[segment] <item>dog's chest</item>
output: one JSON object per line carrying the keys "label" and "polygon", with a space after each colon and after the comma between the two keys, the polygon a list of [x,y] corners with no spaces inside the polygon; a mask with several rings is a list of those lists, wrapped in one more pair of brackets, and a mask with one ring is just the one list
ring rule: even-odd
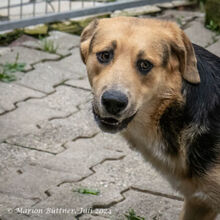
{"label": "dog's chest", "polygon": [[131,147],[139,151],[145,159],[149,162],[156,168],[160,171],[169,172],[170,170],[174,169],[175,164],[173,160],[165,153],[164,149],[165,147],[163,142],[161,139],[157,139],[152,135],[147,134],[144,132],[138,129],[134,129],[130,130],[128,130],[122,134],[129,143]]}
{"label": "dog's chest", "polygon": [[176,157],[177,158],[174,158],[167,154],[165,150],[164,150],[166,146],[162,139],[159,139],[147,134],[142,131],[137,129],[133,129],[131,132],[131,130],[124,133],[123,134],[127,141],[128,141],[132,148],[139,151],[146,160],[147,161],[151,163],[154,167],[158,171],[167,179],[176,190],[181,191],[184,193],[183,186],[182,188],[183,179],[180,175],[176,175],[182,172],[182,163],[183,163],[180,158]]}

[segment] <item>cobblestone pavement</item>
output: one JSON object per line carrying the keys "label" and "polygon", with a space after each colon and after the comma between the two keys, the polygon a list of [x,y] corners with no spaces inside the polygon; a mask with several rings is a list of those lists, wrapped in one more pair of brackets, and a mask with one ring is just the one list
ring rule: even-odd
{"label": "cobblestone pavement", "polygon": [[[92,117],[90,102],[91,98],[90,87],[88,83],[85,68],[80,59],[79,48],[79,37],[59,32],[51,32],[49,38],[54,40],[59,46],[56,54],[52,54],[39,50],[36,41],[24,42],[13,47],[0,49],[0,63],[13,62],[19,52],[19,62],[27,63],[25,72],[16,72],[17,81],[9,83],[0,83],[0,215],[1,220],[51,219],[68,220],[72,219],[87,220],[102,220],[106,219],[119,220],[126,219],[125,215],[130,209],[134,209],[137,215],[150,219],[173,220],[177,219],[182,206],[182,197],[172,190],[168,184],[148,163],[144,162],[139,154],[131,150],[120,136],[102,133],[97,127]],[[216,54],[220,55],[220,37],[203,27],[203,14],[198,12],[167,10],[164,14],[157,16],[163,19],[170,19],[178,21],[192,41],[206,48]],[[83,194],[78,192],[79,189],[99,190],[99,195]]]}

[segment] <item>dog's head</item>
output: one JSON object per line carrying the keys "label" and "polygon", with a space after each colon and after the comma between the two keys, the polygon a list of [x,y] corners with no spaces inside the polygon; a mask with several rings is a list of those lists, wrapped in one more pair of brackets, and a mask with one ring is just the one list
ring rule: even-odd
{"label": "dog's head", "polygon": [[125,128],[140,112],[152,107],[157,102],[164,99],[173,99],[181,94],[182,81],[185,80],[191,83],[196,84],[200,82],[200,79],[196,65],[196,59],[192,45],[186,36],[174,23],[150,19],[145,19],[122,17],[115,18],[95,20],[86,27],[81,36],[81,45],[80,45],[82,60],[86,64],[89,80],[93,90],[94,95],[93,110],[97,122],[104,131],[115,132]]}

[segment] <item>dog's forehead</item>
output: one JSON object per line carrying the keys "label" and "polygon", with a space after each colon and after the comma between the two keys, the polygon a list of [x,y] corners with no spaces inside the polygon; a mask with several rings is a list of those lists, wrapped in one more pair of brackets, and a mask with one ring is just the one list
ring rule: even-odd
{"label": "dog's forehead", "polygon": [[151,48],[157,46],[158,48],[160,44],[165,44],[168,42],[167,37],[166,28],[162,27],[159,21],[150,20],[146,19],[128,18],[121,17],[123,18],[107,19],[102,19],[99,24],[98,28],[96,32],[95,40],[94,40],[96,44],[104,46],[104,44],[108,44],[114,41],[121,45],[126,44],[127,47],[132,46],[138,47],[143,48]]}

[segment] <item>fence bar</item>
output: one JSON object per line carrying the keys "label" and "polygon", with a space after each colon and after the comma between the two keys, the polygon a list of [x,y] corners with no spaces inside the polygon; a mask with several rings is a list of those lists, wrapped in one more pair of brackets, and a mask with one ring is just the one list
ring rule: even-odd
{"label": "fence bar", "polygon": [[72,2],[73,1],[69,0],[69,11],[73,10],[72,9]]}
{"label": "fence bar", "polygon": [[23,0],[20,0],[20,19],[22,19],[23,11]]}
{"label": "fence bar", "polygon": [[33,0],[33,15],[35,18],[36,12],[36,0]]}
{"label": "fence bar", "polygon": [[127,8],[137,7],[146,5],[150,5],[160,3],[170,2],[167,0],[135,0],[133,1],[127,1],[110,3],[107,5],[94,7],[83,9],[65,12],[55,13],[37,17],[15,21],[0,22],[0,31],[12,29],[16,28],[20,28],[28,26],[33,25],[58,21],[72,18],[76,17],[80,17],[92,15],[101,13],[110,12],[116,10],[121,10]]}
{"label": "fence bar", "polygon": [[61,8],[61,4],[60,0],[58,0],[58,12],[60,12]]}
{"label": "fence bar", "polygon": [[49,0],[45,0],[45,13],[46,15],[48,11],[48,7],[47,2]]}
{"label": "fence bar", "polygon": [[7,13],[8,11],[8,20],[10,20],[10,0],[8,0]]}

